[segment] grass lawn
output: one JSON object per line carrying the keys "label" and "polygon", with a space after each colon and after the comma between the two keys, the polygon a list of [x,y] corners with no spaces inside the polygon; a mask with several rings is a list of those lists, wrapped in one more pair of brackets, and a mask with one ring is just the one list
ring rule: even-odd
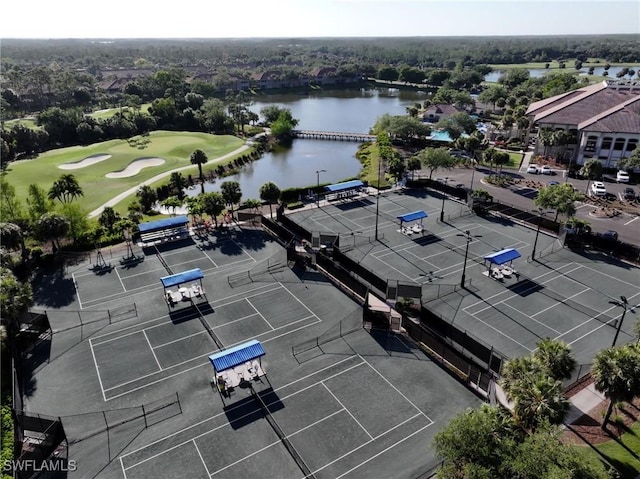
{"label": "grass lawn", "polygon": [[608,441],[594,446],[607,457],[612,464],[622,472],[624,478],[635,479],[640,473],[640,435],[640,423],[636,423],[631,426],[630,430],[622,435],[620,443],[615,440]]}
{"label": "grass lawn", "polygon": [[6,121],[5,124],[8,128],[11,128],[16,125],[20,124],[28,128],[33,129],[40,129],[41,127],[36,124],[35,118],[21,118],[23,119],[18,119],[10,120]]}
{"label": "grass lawn", "polygon": [[[121,109],[118,107],[112,108],[103,110],[99,110],[92,113],[88,115],[94,118],[99,119],[104,119],[109,118],[115,115]],[[147,112],[152,103],[146,103],[142,104],[140,108],[142,112]],[[127,106],[123,106],[122,109],[126,111],[130,108]]]}
{"label": "grass lawn", "polygon": [[[88,213],[120,193],[141,183],[163,172],[191,165],[189,158],[194,149],[202,149],[207,155],[210,162],[240,147],[245,143],[242,139],[229,135],[218,136],[204,133],[157,131],[146,137],[134,137],[135,143],[124,140],[112,140],[87,146],[77,146],[48,151],[31,160],[25,160],[9,163],[6,179],[15,187],[17,197],[25,203],[29,185],[35,183],[48,191],[54,181],[64,174],[73,174],[85,193],[81,203]],[[143,168],[139,173],[131,177],[112,179],[104,177],[107,173],[124,170],[134,159],[158,157],[166,161],[162,165]],[[111,155],[111,158],[83,168],[68,170],[58,169],[59,164],[78,162],[92,155]],[[189,174],[197,175],[197,166],[193,166],[187,170],[181,172],[185,177]]]}

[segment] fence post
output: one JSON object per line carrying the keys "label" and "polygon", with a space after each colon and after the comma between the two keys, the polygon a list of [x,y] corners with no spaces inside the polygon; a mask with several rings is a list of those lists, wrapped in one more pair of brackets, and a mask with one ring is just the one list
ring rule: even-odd
{"label": "fence post", "polygon": [[183,413],[180,400],[179,398],[179,394],[176,390],[176,399],[180,410],[180,414],[182,414]]}
{"label": "fence post", "polygon": [[83,324],[80,311],[77,312],[78,316],[80,325],[82,326]]}
{"label": "fence post", "polygon": [[145,408],[143,404],[141,407],[142,409],[144,422],[145,424],[145,428],[147,428],[148,427],[146,415]]}
{"label": "fence post", "polygon": [[106,411],[103,411],[103,418],[105,423],[105,427],[108,432],[109,430],[109,426],[108,421],[106,415]]}
{"label": "fence post", "polygon": [[110,310],[107,310],[108,318],[108,322],[111,326],[112,322],[112,318]]}
{"label": "fence post", "polygon": [[138,317],[137,310],[137,306],[135,302],[133,304],[134,307],[135,317]]}

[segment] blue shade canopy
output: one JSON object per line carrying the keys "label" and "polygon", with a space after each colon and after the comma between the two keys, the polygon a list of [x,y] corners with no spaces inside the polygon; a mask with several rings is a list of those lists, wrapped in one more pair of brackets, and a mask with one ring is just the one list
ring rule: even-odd
{"label": "blue shade canopy", "polygon": [[167,288],[185,283],[202,279],[203,275],[202,271],[198,268],[186,271],[172,275],[160,278],[164,288]]}
{"label": "blue shade canopy", "polygon": [[416,211],[402,215],[396,217],[402,222],[409,222],[419,220],[428,217],[427,213],[421,210],[420,211]]}
{"label": "blue shade canopy", "polygon": [[188,216],[183,215],[179,216],[173,217],[154,221],[143,223],[138,226],[140,233],[146,233],[185,225],[189,223]]}
{"label": "blue shade canopy", "polygon": [[358,180],[352,180],[346,182],[325,186],[325,190],[332,192],[337,192],[362,187],[364,186],[363,182]]}
{"label": "blue shade canopy", "polygon": [[265,355],[265,352],[260,342],[256,340],[252,340],[208,356],[214,368],[218,373],[228,369],[231,369],[237,366],[257,358]]}
{"label": "blue shade canopy", "polygon": [[518,258],[521,257],[520,253],[515,249],[511,248],[509,249],[504,249],[500,251],[491,254],[483,257],[483,259],[487,260],[494,264],[500,265]]}

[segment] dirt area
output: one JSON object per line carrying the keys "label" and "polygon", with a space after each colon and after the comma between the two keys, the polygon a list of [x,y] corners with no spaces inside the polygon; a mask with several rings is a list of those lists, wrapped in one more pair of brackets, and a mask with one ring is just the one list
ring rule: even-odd
{"label": "dirt area", "polygon": [[[587,413],[580,417],[571,424],[571,429],[567,428],[564,434],[563,439],[567,442],[583,445],[586,441],[592,444],[599,444],[610,440],[613,438],[618,438],[624,433],[629,431],[630,426],[640,419],[640,398],[636,398],[632,403],[623,403],[621,408],[614,408],[606,431],[600,427],[609,405],[609,401],[603,401]],[[588,385],[588,381],[575,388],[567,392],[569,397]]]}

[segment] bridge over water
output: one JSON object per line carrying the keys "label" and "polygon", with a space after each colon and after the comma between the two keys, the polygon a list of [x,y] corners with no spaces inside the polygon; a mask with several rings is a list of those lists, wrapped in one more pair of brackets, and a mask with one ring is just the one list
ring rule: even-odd
{"label": "bridge over water", "polygon": [[346,141],[364,142],[375,141],[376,137],[375,135],[360,133],[335,132],[311,130],[293,130],[292,132],[294,137],[299,138]]}

